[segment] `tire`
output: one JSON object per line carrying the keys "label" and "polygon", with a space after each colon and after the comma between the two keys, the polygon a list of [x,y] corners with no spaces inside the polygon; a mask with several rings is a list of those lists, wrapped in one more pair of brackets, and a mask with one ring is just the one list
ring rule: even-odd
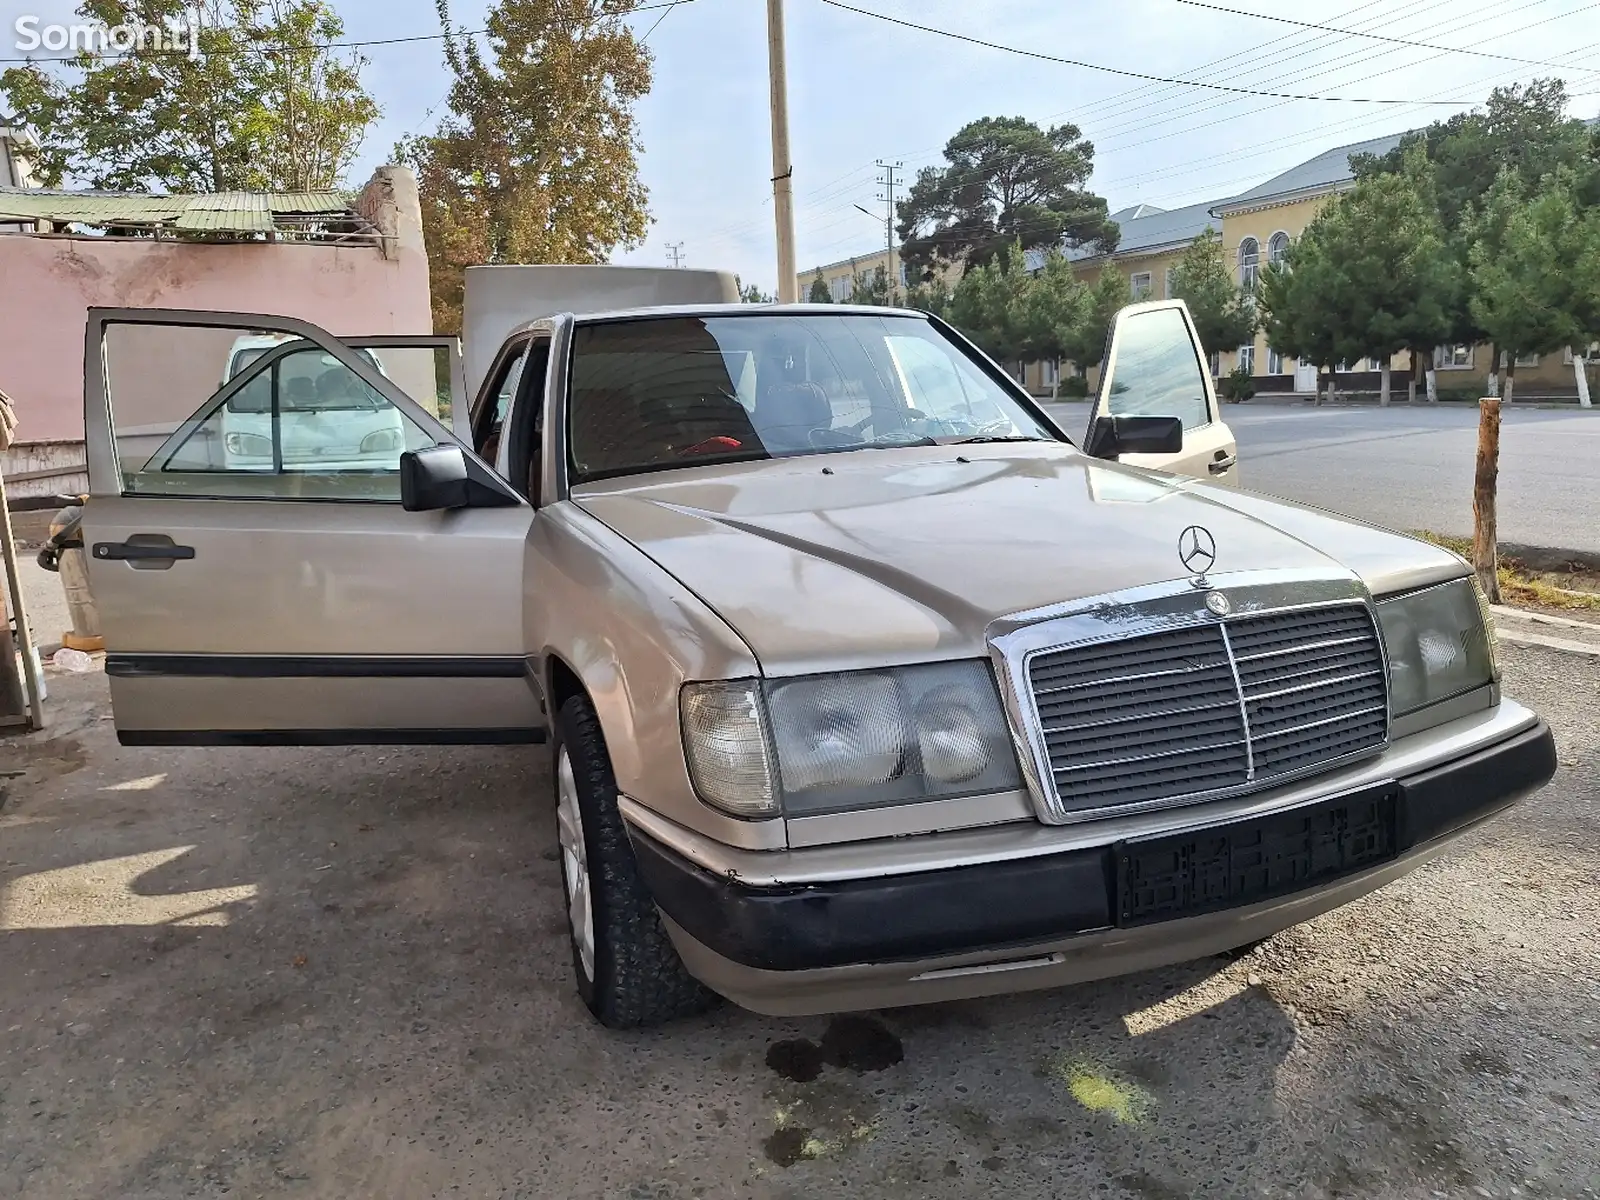
{"label": "tire", "polygon": [[689,974],[666,933],[651,896],[640,879],[616,798],[617,788],[597,716],[587,696],[569,698],[556,716],[552,762],[560,862],[575,980],[580,997],[602,1025],[617,1029],[646,1027],[707,1011],[720,999]]}

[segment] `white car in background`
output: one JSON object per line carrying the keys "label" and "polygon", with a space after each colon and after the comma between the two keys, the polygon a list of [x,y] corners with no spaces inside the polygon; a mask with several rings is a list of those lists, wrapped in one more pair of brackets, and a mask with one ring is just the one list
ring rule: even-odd
{"label": "white car in background", "polygon": [[[391,471],[397,469],[399,456],[407,444],[399,412],[322,349],[295,336],[262,332],[241,336],[232,343],[221,383],[225,385],[253,365],[272,355],[276,360],[228,400],[222,418],[223,470],[295,470],[297,465],[326,469]],[[385,377],[384,364],[371,349],[358,350]],[[277,444],[273,439],[275,405],[279,415]]]}

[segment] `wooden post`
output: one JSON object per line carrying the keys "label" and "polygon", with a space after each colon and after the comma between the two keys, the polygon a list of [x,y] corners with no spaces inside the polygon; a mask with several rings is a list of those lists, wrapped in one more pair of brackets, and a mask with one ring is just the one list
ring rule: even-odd
{"label": "wooden post", "polygon": [[1496,502],[1501,414],[1501,400],[1497,397],[1485,397],[1480,402],[1480,423],[1474,484],[1473,508],[1474,514],[1474,567],[1486,594],[1492,604],[1500,604],[1501,598],[1498,583]]}

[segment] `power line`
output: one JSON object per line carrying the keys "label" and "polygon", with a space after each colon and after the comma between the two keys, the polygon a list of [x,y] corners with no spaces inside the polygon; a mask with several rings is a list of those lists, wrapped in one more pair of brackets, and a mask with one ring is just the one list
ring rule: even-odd
{"label": "power line", "polygon": [[665,248],[667,256],[672,262],[672,266],[676,269],[682,269],[685,243],[681,240],[676,243],[668,243]]}
{"label": "power line", "polygon": [[639,40],[641,45],[643,45],[675,7],[687,0],[669,0],[661,14]]}
{"label": "power line", "polygon": [[972,36],[904,20],[890,15],[856,7],[839,0],[820,0],[824,4],[905,27],[992,49],[1059,64],[1152,82],[1276,99],[1392,105],[1403,105],[1423,103],[1456,106],[1469,102],[1456,100],[1422,101],[1394,98],[1350,97],[1270,92],[1191,80],[1184,80],[1126,70],[983,40]]}
{"label": "power line", "polygon": [[[1306,22],[1207,3],[1202,0],[1175,0],[1179,3],[1208,10],[1295,26],[1300,28],[1323,31],[1349,37],[1358,37],[1404,46],[1448,52],[1542,67],[1557,67],[1555,63],[1457,47],[1440,46],[1435,44]],[[1579,13],[1587,9],[1572,10]]]}
{"label": "power line", "polygon": [[[376,47],[430,41],[439,41],[454,37],[469,37],[488,34],[491,30],[484,28],[472,30],[446,31],[435,34],[292,45],[252,46],[228,53],[247,54],[264,54],[313,51],[333,49]],[[132,51],[93,55],[97,59],[118,60],[136,57],[154,57],[164,53],[184,58],[188,52],[185,48],[168,51]],[[74,54],[65,56],[9,58],[0,59],[0,64],[75,63],[81,55]],[[662,9],[668,10],[695,0],[659,0],[659,2],[644,5],[619,15],[626,16]],[[667,15],[664,11],[656,26]]]}

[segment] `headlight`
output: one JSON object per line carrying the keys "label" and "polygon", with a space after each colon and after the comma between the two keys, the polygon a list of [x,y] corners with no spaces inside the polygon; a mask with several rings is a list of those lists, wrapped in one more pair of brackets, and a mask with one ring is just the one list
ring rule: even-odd
{"label": "headlight", "polygon": [[1486,606],[1481,604],[1476,578],[1465,578],[1376,604],[1388,655],[1392,715],[1398,717],[1498,680],[1493,640],[1488,628]]}
{"label": "headlight", "polygon": [[271,457],[273,452],[272,442],[270,438],[250,433],[231,432],[225,435],[224,441],[227,452],[237,456]]}
{"label": "headlight", "polygon": [[981,660],[880,671],[840,673],[780,680],[688,685],[683,694],[684,739],[695,787],[706,801],[738,815],[808,815],[1015,789],[1022,785],[989,664]]}
{"label": "headlight", "polygon": [[403,440],[401,433],[393,429],[381,429],[365,435],[360,444],[360,453],[391,452],[402,448]]}

